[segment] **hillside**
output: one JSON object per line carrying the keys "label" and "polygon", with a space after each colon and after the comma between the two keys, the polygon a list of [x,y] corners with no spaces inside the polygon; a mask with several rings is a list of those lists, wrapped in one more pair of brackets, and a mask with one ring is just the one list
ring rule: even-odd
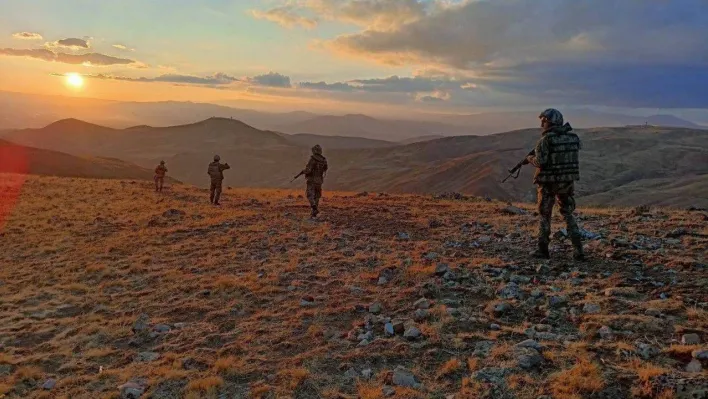
{"label": "hillside", "polygon": [[705,251],[708,240],[708,215],[704,212],[616,209],[608,210],[578,209],[581,227],[601,237],[585,242],[590,261],[580,265],[571,260],[568,243],[557,234],[553,242],[553,259],[547,263],[528,259],[537,223],[531,212],[504,213],[507,204],[473,198],[466,200],[436,200],[430,196],[325,194],[321,221],[308,221],[306,201],[289,191],[226,190],[221,209],[207,205],[207,191],[181,185],[157,196],[148,183],[30,177],[2,233],[0,256],[0,276],[0,394],[7,398],[116,398],[133,394],[145,398],[459,398],[648,398],[698,397],[706,386],[708,306]]}
{"label": "hillside", "polygon": [[[535,201],[535,188],[531,183],[532,168],[524,168],[519,179],[500,184],[508,168],[512,167],[534,146],[539,134],[537,128],[483,136],[456,136],[401,145],[368,139],[335,136],[295,135],[259,130],[234,119],[211,118],[198,123],[161,128],[142,126],[121,130],[106,128],[73,120],[61,121],[41,129],[30,129],[11,132],[4,137],[19,143],[73,153],[120,158],[150,168],[161,159],[167,160],[171,175],[183,181],[202,186],[208,184],[204,169],[216,152],[233,167],[226,175],[226,186],[249,187],[294,188],[289,179],[302,169],[307,161],[311,145],[318,141],[323,146],[331,167],[325,189],[337,190],[380,191],[399,193],[427,193],[458,192],[507,200]],[[708,173],[708,130],[632,126],[578,129],[584,148],[581,155],[582,178],[577,188],[580,203],[591,205],[658,205],[682,207],[695,206],[708,207],[708,199],[700,193],[706,192],[706,180],[699,177]],[[668,179],[674,183],[671,187],[659,183]]]}
{"label": "hillside", "polygon": [[0,139],[0,173],[14,173],[55,176],[91,178],[122,179],[152,180],[153,176],[152,169],[143,168],[131,163],[114,158],[92,157],[80,157],[59,152],[17,145]]}

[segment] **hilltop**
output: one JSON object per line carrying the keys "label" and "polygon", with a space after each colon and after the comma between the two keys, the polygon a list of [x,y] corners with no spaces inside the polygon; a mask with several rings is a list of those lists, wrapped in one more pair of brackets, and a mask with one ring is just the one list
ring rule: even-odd
{"label": "hilltop", "polygon": [[[0,265],[0,294],[0,395],[10,398],[118,398],[120,394],[156,398],[436,398],[646,398],[695,397],[705,394],[708,309],[705,249],[708,244],[708,215],[703,211],[672,211],[664,209],[578,209],[579,221],[587,236],[588,263],[574,263],[562,231],[554,235],[552,261],[542,263],[528,258],[537,224],[530,207],[468,197],[435,198],[431,196],[325,192],[320,221],[308,221],[306,200],[287,190],[225,190],[222,209],[208,206],[206,190],[183,185],[169,186],[161,196],[152,192],[150,182],[29,177],[0,237]],[[561,227],[556,216],[554,232]]]}
{"label": "hilltop", "polygon": [[[240,121],[226,118],[211,118],[194,124],[157,128],[140,126],[123,130],[108,128],[73,120],[58,122],[41,129],[27,129],[5,133],[4,138],[23,144],[67,152],[77,155],[107,156],[123,159],[150,168],[163,159],[168,162],[171,175],[182,181],[201,186],[208,184],[203,170],[216,152],[233,167],[226,175],[226,186],[249,187],[291,188],[290,179],[302,169],[309,158],[311,144],[322,143],[331,168],[324,189],[427,194],[453,192],[517,201],[535,201],[535,188],[531,183],[532,167],[524,168],[519,179],[500,184],[509,169],[525,156],[538,140],[538,129],[526,129],[490,135],[448,137],[404,144],[354,137],[308,135],[294,135],[257,129]],[[581,180],[577,187],[579,203],[596,206],[626,206],[649,205],[680,207],[708,207],[708,186],[704,177],[708,174],[708,130],[699,129],[630,126],[626,127],[606,127],[576,130],[583,142],[581,157]]]}

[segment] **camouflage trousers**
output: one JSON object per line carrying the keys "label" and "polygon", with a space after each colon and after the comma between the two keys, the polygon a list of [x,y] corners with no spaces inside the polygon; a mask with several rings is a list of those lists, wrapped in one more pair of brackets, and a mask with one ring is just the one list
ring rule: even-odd
{"label": "camouflage trousers", "polygon": [[222,190],[222,180],[220,179],[213,179],[211,180],[210,189],[210,202],[214,204],[218,203],[219,201]]}
{"label": "camouflage trousers", "polygon": [[552,211],[557,199],[561,214],[565,220],[568,233],[575,247],[579,246],[581,241],[581,234],[573,213],[576,207],[574,196],[574,182],[567,183],[547,183],[538,185],[537,195],[539,218],[539,229],[538,238],[539,246],[547,247],[550,242]]}
{"label": "camouflage trousers", "polygon": [[157,175],[154,177],[155,185],[155,191],[162,191],[163,186],[164,182],[164,176],[161,176]]}
{"label": "camouflage trousers", "polygon": [[313,210],[318,210],[319,203],[322,193],[322,186],[323,185],[309,182],[307,184],[306,195],[309,202]]}

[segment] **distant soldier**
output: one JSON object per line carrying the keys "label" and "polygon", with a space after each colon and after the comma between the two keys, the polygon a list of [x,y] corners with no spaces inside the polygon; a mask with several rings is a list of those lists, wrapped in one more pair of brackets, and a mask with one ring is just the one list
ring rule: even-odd
{"label": "distant soldier", "polygon": [[210,202],[214,205],[220,205],[219,201],[222,190],[222,183],[224,178],[223,173],[224,170],[230,169],[229,163],[223,164],[220,163],[220,156],[215,154],[213,162],[209,164],[208,169],[208,174],[211,180],[210,187]]}
{"label": "distant soldier", "polygon": [[155,184],[155,192],[162,192],[164,181],[165,176],[168,170],[165,165],[165,161],[160,161],[160,163],[155,169],[155,174],[154,178]]}
{"label": "distant soldier", "polygon": [[307,187],[306,194],[312,210],[311,215],[312,218],[316,217],[319,213],[319,202],[322,192],[322,186],[328,166],[326,158],[322,154],[322,149],[320,145],[315,145],[312,149],[312,155],[305,169],[300,173],[305,175],[307,183]]}
{"label": "distant soldier", "polygon": [[574,198],[574,182],[579,180],[579,152],[581,145],[579,137],[573,132],[569,123],[564,123],[563,115],[556,109],[547,109],[538,116],[541,121],[542,135],[535,148],[535,153],[527,157],[526,162],[531,164],[537,168],[533,182],[538,185],[537,194],[538,210],[540,217],[538,243],[538,249],[533,253],[534,257],[550,259],[549,250],[552,210],[557,199],[560,211],[566,222],[567,230],[574,248],[574,260],[585,260],[580,230],[573,215],[576,206]]}

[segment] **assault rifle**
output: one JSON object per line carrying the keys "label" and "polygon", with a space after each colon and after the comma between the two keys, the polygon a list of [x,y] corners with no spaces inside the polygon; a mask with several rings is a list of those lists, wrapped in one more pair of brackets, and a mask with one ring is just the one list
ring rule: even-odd
{"label": "assault rifle", "polygon": [[291,183],[293,182],[302,175],[304,174],[304,171],[301,171],[300,173],[293,178],[290,182]]}
{"label": "assault rifle", "polygon": [[535,153],[535,149],[529,152],[526,157],[525,157],[513,168],[508,170],[509,174],[502,182],[503,183],[507,181],[511,176],[515,179],[519,177],[521,167],[528,163],[527,158],[528,156],[536,154]]}

